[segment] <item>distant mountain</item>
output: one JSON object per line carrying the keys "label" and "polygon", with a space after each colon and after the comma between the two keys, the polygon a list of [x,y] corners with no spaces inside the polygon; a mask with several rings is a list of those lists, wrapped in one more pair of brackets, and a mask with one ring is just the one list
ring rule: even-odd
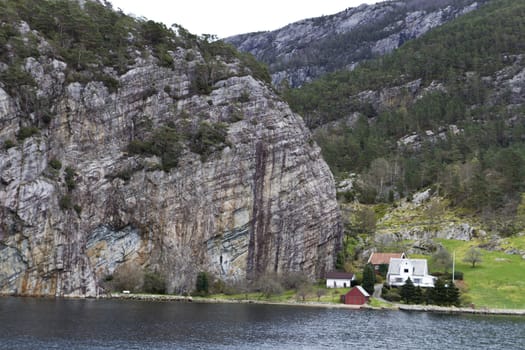
{"label": "distant mountain", "polygon": [[417,0],[408,0],[404,1],[387,1],[371,5],[362,5],[333,15],[307,19],[293,23],[274,31],[243,34],[224,39],[244,52],[249,52],[261,61],[269,65],[273,83],[277,86],[285,82],[291,87],[297,87],[326,73],[342,69],[352,69],[358,63],[390,52],[409,40],[419,37],[430,30],[464,14],[476,9],[487,0],[441,0],[437,1]]}
{"label": "distant mountain", "polygon": [[323,151],[323,155],[336,175],[343,178],[354,172],[353,186],[346,186],[344,197],[349,200],[357,199],[366,203],[390,202],[421,190],[430,188],[446,198],[451,206],[462,208],[462,214],[474,214],[497,234],[508,235],[525,230],[525,203],[522,194],[525,190],[525,38],[525,2],[510,0],[493,0],[478,9],[429,32],[381,58],[364,62],[352,71],[341,71],[329,74],[300,88],[284,90],[284,95],[294,110],[302,115]]}

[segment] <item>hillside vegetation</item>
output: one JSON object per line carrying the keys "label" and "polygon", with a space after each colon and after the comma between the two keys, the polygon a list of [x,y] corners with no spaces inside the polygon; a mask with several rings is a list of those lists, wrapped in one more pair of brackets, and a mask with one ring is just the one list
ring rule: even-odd
{"label": "hillside vegetation", "polygon": [[475,11],[430,32],[421,38],[408,42],[392,54],[364,63],[351,72],[343,71],[331,74],[301,88],[287,90],[284,95],[293,108],[304,116],[307,123],[315,132],[315,139],[322,148],[324,157],[337,177],[346,178],[350,172],[358,175],[352,190],[344,195],[347,200],[357,199],[364,203],[391,202],[423,188],[432,187],[436,192],[450,200],[451,205],[464,208],[471,214],[479,214],[499,232],[510,235],[522,229],[523,225],[514,219],[520,203],[525,177],[525,130],[523,77],[525,44],[522,39],[525,34],[525,3],[507,0],[494,0]]}
{"label": "hillside vegetation", "polygon": [[[0,64],[0,79],[1,85],[11,97],[21,99],[21,113],[28,115],[33,113],[38,117],[33,126],[37,128],[45,127],[50,122],[53,99],[57,96],[45,97],[35,92],[37,84],[24,66],[26,59],[44,57],[67,63],[67,74],[65,83],[79,82],[84,84],[93,81],[102,81],[111,92],[115,92],[119,87],[118,77],[127,72],[139,62],[153,56],[161,67],[175,68],[172,53],[180,48],[187,49],[194,49],[202,54],[204,61],[195,67],[195,74],[190,91],[194,94],[203,93],[210,93],[214,83],[228,76],[228,69],[216,56],[227,62],[239,60],[245,68],[245,73],[267,82],[271,81],[266,66],[259,63],[249,54],[240,53],[231,46],[220,41],[212,41],[210,37],[197,37],[178,25],[167,28],[164,24],[144,19],[135,19],[113,9],[109,2],[89,1],[53,0],[40,1],[28,0],[0,0],[0,7]],[[193,60],[195,55],[188,53],[186,58],[188,62]],[[149,95],[157,93],[153,89]]]}

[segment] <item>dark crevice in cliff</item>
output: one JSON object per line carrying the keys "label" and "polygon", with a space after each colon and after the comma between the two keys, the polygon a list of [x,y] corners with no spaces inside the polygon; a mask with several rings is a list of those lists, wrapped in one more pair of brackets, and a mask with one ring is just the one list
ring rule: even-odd
{"label": "dark crevice in cliff", "polygon": [[250,238],[248,248],[247,277],[253,280],[257,278],[261,272],[260,258],[264,251],[265,220],[264,203],[264,189],[266,170],[267,157],[268,155],[265,143],[261,141],[256,144],[255,157],[255,170],[253,184],[253,212],[250,233]]}

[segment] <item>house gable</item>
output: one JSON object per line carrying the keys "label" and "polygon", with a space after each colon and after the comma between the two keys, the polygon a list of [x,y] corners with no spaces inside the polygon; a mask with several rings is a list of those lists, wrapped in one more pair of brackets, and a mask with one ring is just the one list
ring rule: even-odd
{"label": "house gable", "polygon": [[433,287],[436,278],[428,274],[427,260],[423,259],[392,259],[391,258],[387,275],[387,283],[392,286],[402,286],[409,277],[415,285],[422,287]]}
{"label": "house gable", "polygon": [[369,298],[370,298],[370,294],[360,286],[355,286],[357,287],[352,288],[349,292],[344,295],[341,296],[341,301],[346,304],[358,305],[362,305],[368,302]]}

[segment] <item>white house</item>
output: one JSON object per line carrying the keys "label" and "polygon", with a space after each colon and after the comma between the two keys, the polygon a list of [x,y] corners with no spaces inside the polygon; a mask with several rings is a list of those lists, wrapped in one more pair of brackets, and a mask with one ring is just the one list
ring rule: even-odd
{"label": "white house", "polygon": [[437,278],[428,274],[427,260],[423,259],[405,259],[391,258],[388,271],[386,278],[387,283],[391,286],[403,286],[409,277],[415,286],[426,287],[433,287]]}
{"label": "white house", "polygon": [[347,288],[351,287],[351,282],[356,279],[353,273],[337,272],[328,272],[326,276],[326,287],[329,288]]}

